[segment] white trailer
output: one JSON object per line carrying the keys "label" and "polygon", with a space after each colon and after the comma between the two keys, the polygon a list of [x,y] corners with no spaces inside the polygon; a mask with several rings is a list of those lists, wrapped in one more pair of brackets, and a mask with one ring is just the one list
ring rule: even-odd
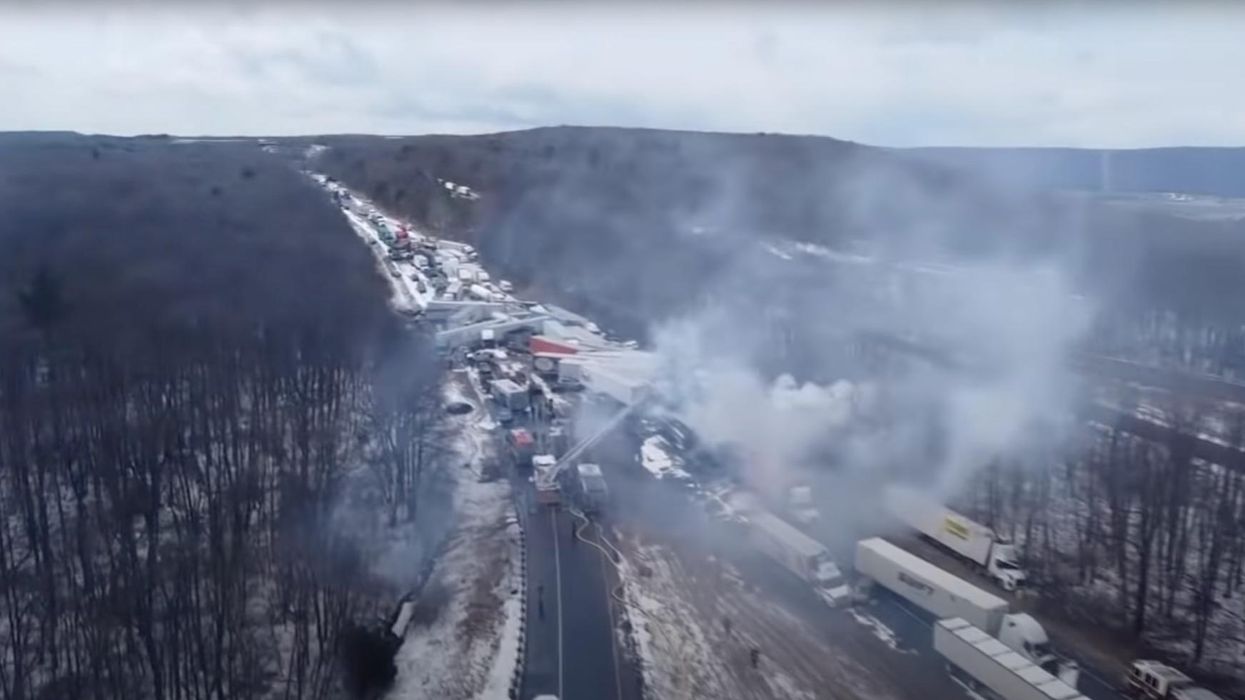
{"label": "white trailer", "polygon": [[1034,617],[1025,613],[1010,613],[1007,601],[975,586],[912,554],[880,538],[871,538],[857,543],[855,564],[864,589],[874,582],[917,606],[935,618],[962,618],[996,638],[1005,645],[1075,688],[1079,675],[1079,667],[1073,662],[1058,658],[1053,652],[1046,631]]}
{"label": "white trailer", "polygon": [[850,587],[846,585],[841,572],[823,545],[774,515],[759,508],[748,508],[745,516],[750,542],[765,554],[814,587],[814,591],[827,603],[834,606],[849,600],[851,593]]}
{"label": "white trailer", "polygon": [[934,649],[946,660],[949,673],[958,681],[977,694],[995,700],[1087,700],[1077,690],[961,617],[939,620],[934,627]]}
{"label": "white trailer", "polygon": [[887,490],[885,499],[889,511],[894,517],[932,541],[973,565],[1008,591],[1022,587],[1027,577],[1026,573],[1019,565],[1014,545],[1008,539],[913,489],[901,486],[893,486]]}
{"label": "white trailer", "polygon": [[936,618],[961,617],[986,630],[996,632],[1001,628],[1003,619],[1009,612],[1009,605],[1007,601],[979,588],[880,538],[872,538],[857,542],[855,568],[866,582],[875,583],[916,605]]}
{"label": "white trailer", "polygon": [[610,397],[624,405],[632,405],[639,401],[643,393],[645,386],[642,382],[601,368],[595,365],[583,365],[583,371],[582,382],[590,391]]}

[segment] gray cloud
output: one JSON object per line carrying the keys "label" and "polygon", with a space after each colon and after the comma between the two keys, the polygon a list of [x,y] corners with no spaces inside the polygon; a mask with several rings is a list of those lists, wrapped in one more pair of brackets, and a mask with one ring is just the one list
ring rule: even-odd
{"label": "gray cloud", "polygon": [[702,6],[526,4],[441,5],[382,3],[357,7],[330,3],[159,7],[52,3],[50,10],[0,5],[0,68],[6,76],[6,109],[0,113],[0,129],[46,128],[118,133],[167,132],[277,134],[374,131],[387,133],[472,132],[561,123],[815,133],[886,145],[969,144],[1136,146],[1159,144],[1234,144],[1245,141],[1245,124],[1226,115],[1245,113],[1245,94],[1228,89],[1245,57],[1245,8],[1133,4],[1089,9],[1063,4],[961,3],[937,10],[913,2],[872,10],[863,5]]}

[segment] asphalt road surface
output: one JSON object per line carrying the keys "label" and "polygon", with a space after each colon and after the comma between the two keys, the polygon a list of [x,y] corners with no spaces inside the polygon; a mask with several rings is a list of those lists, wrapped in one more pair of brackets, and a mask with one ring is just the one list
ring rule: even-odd
{"label": "asphalt road surface", "polygon": [[522,698],[531,698],[545,693],[564,698],[591,698],[603,700],[640,700],[640,675],[633,662],[623,651],[618,634],[619,618],[611,592],[618,584],[612,562],[591,527],[585,527],[585,520],[563,507],[535,503],[535,489],[528,480],[529,471],[515,473],[514,486],[519,498],[528,550],[527,627]]}

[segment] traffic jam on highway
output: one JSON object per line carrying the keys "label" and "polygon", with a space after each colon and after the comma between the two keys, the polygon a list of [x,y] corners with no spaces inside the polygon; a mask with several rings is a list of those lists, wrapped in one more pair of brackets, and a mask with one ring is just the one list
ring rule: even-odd
{"label": "traffic jam on highway", "polygon": [[[643,531],[647,541],[698,528],[689,517],[716,529],[704,551],[726,561],[736,549],[767,564],[746,590],[779,578],[769,595],[803,623],[834,627],[820,642],[841,654],[890,655],[882,665],[870,659],[865,666],[901,679],[888,686],[898,696],[944,697],[939,688],[960,688],[963,696],[1018,700],[1103,700],[1124,694],[1156,698],[1213,700],[1216,696],[1173,667],[1145,659],[1133,660],[1124,672],[1097,669],[1075,650],[1057,648],[1041,619],[1017,606],[1031,585],[1015,545],[1001,535],[915,490],[892,487],[885,496],[890,528],[844,545],[827,538],[813,484],[794,484],[767,498],[705,473],[689,427],[674,418],[647,409],[660,401],[653,386],[657,358],[633,342],[610,337],[590,320],[555,305],[517,299],[512,284],[488,275],[471,246],[422,235],[325,176],[312,175],[333,197],[393,281],[395,309],[435,328],[436,345],[453,367],[465,368],[483,404],[488,406],[524,519],[529,554],[528,605],[556,622],[556,630],[542,631],[530,618],[520,697],[642,697],[644,687],[664,686],[653,674],[663,666],[652,625],[664,624],[631,589],[652,585],[650,567],[627,564],[639,549],[625,533]],[[697,686],[750,697],[801,697],[776,675],[750,686],[746,669],[783,662],[779,641],[767,642],[760,632],[741,643],[738,675]],[[701,622],[727,639],[745,639],[744,623],[715,608],[687,607],[721,617]],[[661,511],[670,521],[646,530],[634,521],[653,511],[658,487],[661,499],[685,506]],[[724,563],[733,578],[750,579],[754,568]],[[687,697],[701,696],[688,686],[666,686]],[[814,668],[795,679],[818,684]],[[631,459],[618,459],[620,442]]]}

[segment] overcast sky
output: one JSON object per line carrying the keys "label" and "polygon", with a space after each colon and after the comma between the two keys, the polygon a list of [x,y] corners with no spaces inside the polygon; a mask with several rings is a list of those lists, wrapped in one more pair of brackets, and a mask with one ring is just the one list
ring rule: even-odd
{"label": "overcast sky", "polygon": [[1245,10],[1223,3],[1032,3],[1023,11],[1011,3],[961,3],[948,10],[940,2],[865,5],[796,3],[766,9],[711,3],[673,3],[677,9],[627,3],[472,4],[470,9],[414,3],[390,4],[344,0],[304,4],[184,3],[161,10],[108,2],[44,4],[44,9],[26,9],[14,2],[0,3],[0,130],[57,129],[128,134],[474,133],[557,124],[616,125],[712,130],[813,133],[884,145],[1060,145],[1118,147],[1161,145],[1245,145]]}

